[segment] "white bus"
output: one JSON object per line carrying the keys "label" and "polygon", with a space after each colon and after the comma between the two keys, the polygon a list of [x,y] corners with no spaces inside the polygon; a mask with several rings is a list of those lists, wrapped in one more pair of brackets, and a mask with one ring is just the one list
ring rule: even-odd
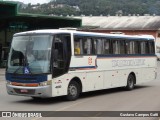
{"label": "white bus", "polygon": [[79,97],[80,93],[85,92],[105,89],[119,87],[125,87],[129,90],[133,89],[135,84],[147,82],[156,79],[156,70],[157,62],[155,53],[154,38],[153,36],[133,36],[125,35],[107,34],[87,32],[83,32],[71,30],[55,30],[40,30],[24,32],[14,34],[8,60],[8,63],[6,71],[6,77],[7,83],[6,85],[8,94],[13,95],[29,96],[35,99],[39,98],[61,96],[65,96],[69,100],[75,100]]}

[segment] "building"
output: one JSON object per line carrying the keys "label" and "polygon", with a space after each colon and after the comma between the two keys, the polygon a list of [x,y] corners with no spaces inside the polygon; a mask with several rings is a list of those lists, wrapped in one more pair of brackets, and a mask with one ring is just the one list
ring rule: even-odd
{"label": "building", "polygon": [[15,33],[23,31],[33,30],[38,29],[53,29],[67,27],[80,27],[81,25],[81,19],[65,17],[55,16],[40,15],[34,14],[28,14],[18,13],[18,5],[14,2],[8,2],[0,1],[0,66],[2,66],[2,62],[7,60],[9,49],[10,44],[12,39],[12,35]]}
{"label": "building", "polygon": [[82,30],[95,32],[108,33],[126,34],[129,35],[153,35],[156,39],[157,52],[160,52],[160,16],[156,16],[154,15],[152,16],[148,15],[142,16],[136,15],[138,16],[134,16],[128,15],[130,16],[87,16],[75,17],[77,18],[81,18],[82,20]]}

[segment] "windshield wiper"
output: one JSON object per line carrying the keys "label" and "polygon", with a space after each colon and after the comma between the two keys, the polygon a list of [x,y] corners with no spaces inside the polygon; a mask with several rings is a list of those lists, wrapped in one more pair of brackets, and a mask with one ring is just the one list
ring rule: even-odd
{"label": "windshield wiper", "polygon": [[14,72],[14,74],[16,74],[18,70],[22,68],[22,66],[19,66]]}

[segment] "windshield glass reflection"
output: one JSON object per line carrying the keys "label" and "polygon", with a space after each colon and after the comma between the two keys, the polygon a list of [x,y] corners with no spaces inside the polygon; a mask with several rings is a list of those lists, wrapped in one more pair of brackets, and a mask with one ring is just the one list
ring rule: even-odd
{"label": "windshield glass reflection", "polygon": [[50,71],[50,63],[51,49],[52,41],[53,37],[49,35],[33,35],[31,36],[17,36],[13,38],[11,49],[8,61],[8,67],[7,72],[12,73],[19,73],[23,74],[23,70],[26,65],[29,69],[30,69],[31,73],[36,73],[34,74],[41,73],[49,73]]}

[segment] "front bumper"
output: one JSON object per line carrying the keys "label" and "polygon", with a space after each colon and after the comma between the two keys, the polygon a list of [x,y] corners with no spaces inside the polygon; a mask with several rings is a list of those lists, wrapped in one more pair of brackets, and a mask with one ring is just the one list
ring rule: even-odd
{"label": "front bumper", "polygon": [[6,86],[8,94],[12,95],[25,96],[35,97],[39,97],[43,98],[52,97],[52,89],[51,85],[44,86],[34,87],[29,87],[19,86],[15,86],[7,84],[6,85]]}

